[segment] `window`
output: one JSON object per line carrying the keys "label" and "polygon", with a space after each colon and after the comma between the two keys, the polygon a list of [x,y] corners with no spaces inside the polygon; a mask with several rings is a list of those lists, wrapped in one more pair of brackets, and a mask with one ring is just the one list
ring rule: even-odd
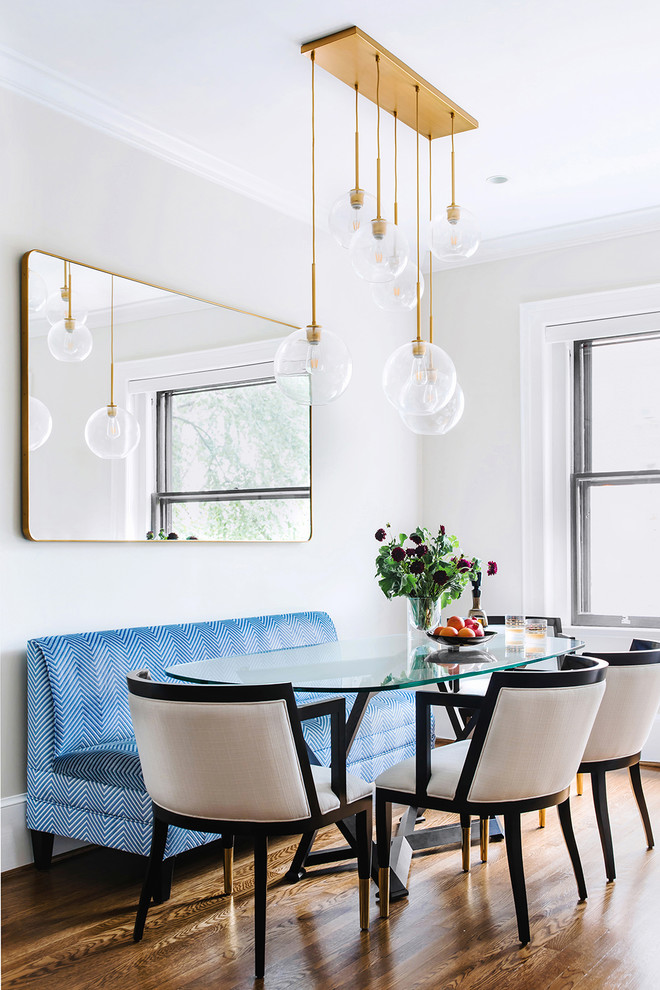
{"label": "window", "polygon": [[[660,284],[521,304],[522,608],[526,613],[560,615],[578,631],[585,626],[609,629],[607,637],[624,650],[634,628],[660,630],[660,414]],[[626,638],[614,634],[626,630]]]}
{"label": "window", "polygon": [[152,497],[152,530],[178,533],[179,538],[193,537],[208,540],[304,540],[310,537],[310,412],[288,400],[270,376],[209,386],[163,390],[156,392],[156,490]]}
{"label": "window", "polygon": [[582,625],[660,625],[660,605],[657,574],[660,557],[660,333],[575,341],[574,350],[574,402],[573,469],[571,477],[573,622]]}

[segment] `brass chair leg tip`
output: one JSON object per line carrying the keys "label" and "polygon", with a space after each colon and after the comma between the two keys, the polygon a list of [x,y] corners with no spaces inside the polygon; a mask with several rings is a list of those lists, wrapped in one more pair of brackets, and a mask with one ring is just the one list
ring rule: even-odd
{"label": "brass chair leg tip", "polygon": [[378,878],[379,882],[380,918],[389,918],[390,908],[390,872],[389,867],[379,867],[379,871]]}

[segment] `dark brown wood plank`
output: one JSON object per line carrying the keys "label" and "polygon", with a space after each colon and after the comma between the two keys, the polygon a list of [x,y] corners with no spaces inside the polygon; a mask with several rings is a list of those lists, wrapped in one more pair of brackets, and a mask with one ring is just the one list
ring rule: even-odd
{"label": "dark brown wood plank", "polygon": [[[611,774],[608,783],[617,868],[617,882],[607,885],[587,778],[583,797],[572,799],[573,817],[590,896],[586,904],[577,904],[577,890],[555,811],[549,809],[546,829],[539,829],[537,815],[523,816],[523,839],[532,939],[526,949],[519,946],[503,842],[491,845],[488,865],[479,863],[478,843],[474,845],[472,873],[462,874],[459,847],[414,854],[409,880],[410,898],[392,904],[390,921],[380,921],[373,889],[370,932],[359,933],[357,874],[351,863],[316,870],[295,886],[282,882],[297,843],[296,838],[272,841],[269,859],[268,924],[265,985],[271,990],[400,990],[538,990],[654,990],[657,986],[657,893],[660,888],[660,853],[648,851],[626,771]],[[222,849],[215,845],[178,858],[170,901],[150,911],[143,941],[135,946],[131,932],[144,865],[139,858],[104,849],[90,849],[55,862],[49,874],[26,868],[3,877],[2,922],[3,990],[218,990],[253,986],[252,856],[248,842],[237,845],[233,897],[222,894]],[[645,766],[642,774],[651,816],[660,830],[660,771]],[[319,836],[319,847],[337,845],[337,830],[329,829]],[[428,825],[447,819],[427,812]]]}

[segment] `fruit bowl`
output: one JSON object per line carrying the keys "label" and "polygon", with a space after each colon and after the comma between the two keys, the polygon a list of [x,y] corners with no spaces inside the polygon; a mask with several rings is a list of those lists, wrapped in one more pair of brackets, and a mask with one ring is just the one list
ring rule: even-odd
{"label": "fruit bowl", "polygon": [[498,633],[495,631],[486,631],[483,636],[466,637],[456,636],[436,635],[432,633],[427,633],[427,636],[435,642],[441,643],[452,650],[457,650],[468,647],[477,648],[494,638]]}

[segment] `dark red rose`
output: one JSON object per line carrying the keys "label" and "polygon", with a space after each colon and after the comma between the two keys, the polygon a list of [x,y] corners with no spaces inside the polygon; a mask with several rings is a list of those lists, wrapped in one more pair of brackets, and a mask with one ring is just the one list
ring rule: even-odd
{"label": "dark red rose", "polygon": [[422,544],[422,540],[417,533],[413,533],[409,535],[409,539],[418,546]]}
{"label": "dark red rose", "polygon": [[416,553],[418,557],[422,557],[426,555],[429,551],[428,545],[422,544],[417,547]]}
{"label": "dark red rose", "polygon": [[410,573],[415,574],[420,574],[424,572],[424,562],[420,559],[415,559],[410,566]]}
{"label": "dark red rose", "polygon": [[375,539],[382,542],[386,539],[387,534],[385,529],[379,528],[375,534]]}
{"label": "dark red rose", "polygon": [[394,547],[391,553],[391,556],[394,561],[399,562],[406,558],[406,554],[405,550],[401,547]]}
{"label": "dark red rose", "polygon": [[472,566],[471,561],[463,557],[458,560],[456,565],[457,569],[460,573],[464,573],[470,570]]}
{"label": "dark red rose", "polygon": [[434,575],[434,582],[439,585],[443,585],[449,581],[449,575],[443,570],[437,570]]}
{"label": "dark red rose", "polygon": [[445,535],[446,530],[444,525],[441,525],[439,529],[440,534],[443,536]]}
{"label": "dark red rose", "polygon": [[178,535],[174,532],[168,533],[167,540],[178,540]]}
{"label": "dark red rose", "polygon": [[496,561],[488,561],[487,572],[487,576],[493,576],[497,574],[498,568]]}
{"label": "dark red rose", "polygon": [[407,557],[412,557],[417,555],[417,550],[416,546],[411,548],[406,548],[405,552]]}

